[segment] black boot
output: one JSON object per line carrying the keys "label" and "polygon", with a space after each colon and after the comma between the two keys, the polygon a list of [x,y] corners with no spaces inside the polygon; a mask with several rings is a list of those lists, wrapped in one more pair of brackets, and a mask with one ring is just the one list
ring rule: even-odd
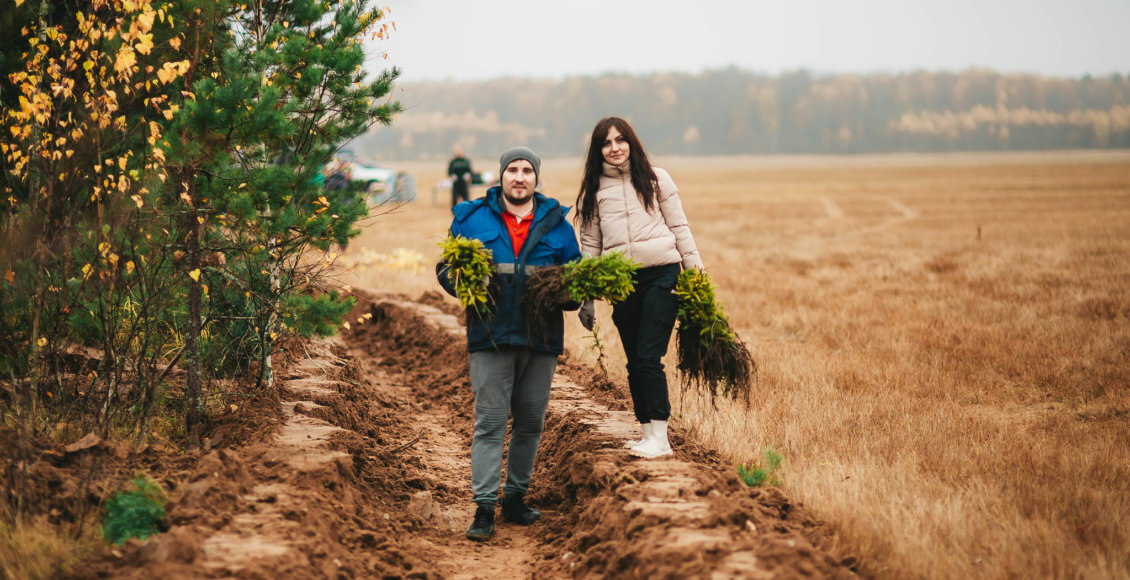
{"label": "black boot", "polygon": [[542,515],[538,510],[527,507],[524,503],[524,494],[507,494],[501,502],[503,518],[509,522],[521,525],[530,525]]}
{"label": "black boot", "polygon": [[475,513],[474,519],[472,524],[465,534],[468,539],[479,541],[485,541],[489,540],[495,530],[494,511],[493,504],[487,503],[480,503]]}

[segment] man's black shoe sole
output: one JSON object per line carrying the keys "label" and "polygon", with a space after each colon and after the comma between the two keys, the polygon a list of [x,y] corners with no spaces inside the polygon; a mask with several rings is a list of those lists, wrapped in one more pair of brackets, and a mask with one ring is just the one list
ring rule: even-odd
{"label": "man's black shoe sole", "polygon": [[476,532],[474,533],[469,531],[466,535],[467,538],[474,541],[484,542],[489,540],[493,534],[493,531],[484,534],[480,532]]}

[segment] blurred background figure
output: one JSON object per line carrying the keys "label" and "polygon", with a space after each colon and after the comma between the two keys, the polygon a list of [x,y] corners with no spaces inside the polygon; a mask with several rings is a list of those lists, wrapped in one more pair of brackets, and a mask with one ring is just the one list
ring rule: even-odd
{"label": "blurred background figure", "polygon": [[469,201],[469,190],[473,173],[471,162],[463,156],[462,148],[457,145],[454,149],[454,157],[449,163],[447,173],[451,180],[451,206],[453,207],[461,201]]}

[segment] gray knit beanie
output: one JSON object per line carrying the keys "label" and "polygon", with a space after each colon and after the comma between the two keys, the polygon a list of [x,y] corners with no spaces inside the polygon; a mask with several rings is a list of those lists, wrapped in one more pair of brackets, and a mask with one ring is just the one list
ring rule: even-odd
{"label": "gray knit beanie", "polygon": [[535,177],[540,179],[540,157],[532,150],[523,146],[518,146],[510,149],[503,153],[500,159],[500,171],[499,178],[500,180],[508,165],[514,161],[519,160],[526,160],[532,165],[535,173]]}

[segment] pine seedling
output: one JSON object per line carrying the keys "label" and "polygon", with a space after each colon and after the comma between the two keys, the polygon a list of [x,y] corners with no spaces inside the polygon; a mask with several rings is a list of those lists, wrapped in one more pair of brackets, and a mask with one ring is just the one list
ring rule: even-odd
{"label": "pine seedling", "polygon": [[588,257],[558,266],[541,267],[532,271],[527,280],[523,292],[523,304],[527,328],[531,330],[547,328],[548,322],[560,309],[562,304],[570,301],[580,303],[591,300],[603,299],[613,303],[624,300],[634,289],[633,275],[640,265],[622,254],[614,252],[598,257]]}
{"label": "pine seedling", "polygon": [[714,286],[705,272],[699,269],[687,269],[679,275],[675,290],[678,301],[678,321],[677,340],[678,368],[686,383],[709,391],[712,401],[720,394],[733,399],[740,397],[748,402],[756,369],[756,363],[746,347],[734,331],[716,298]]}
{"label": "pine seedling", "polygon": [[602,299],[614,304],[627,298],[635,289],[634,274],[641,267],[639,263],[618,252],[611,252],[598,257],[589,257],[563,265],[561,276],[566,289],[575,302]]}
{"label": "pine seedling", "polygon": [[778,468],[783,460],[783,456],[771,448],[765,448],[763,451],[764,464],[762,467],[748,466],[740,464],[736,467],[737,473],[744,483],[751,487],[760,486],[767,482],[775,486],[780,486],[780,479],[776,476],[770,477],[774,471]]}
{"label": "pine seedling", "polygon": [[147,477],[139,477],[132,480],[136,490],[118,492],[106,503],[106,513],[103,522],[103,538],[114,545],[121,545],[130,538],[144,539],[158,533],[157,524],[165,515],[164,507],[167,499],[161,486]]}
{"label": "pine seedling", "polygon": [[440,245],[442,249],[442,260],[446,266],[446,272],[455,289],[457,298],[463,307],[481,316],[488,313],[488,309],[493,300],[491,285],[493,277],[492,252],[484,246],[481,240],[459,236],[448,236]]}
{"label": "pine seedling", "polygon": [[597,350],[597,361],[601,374],[601,376],[607,378],[608,374],[604,361],[605,356],[604,345],[599,336],[599,326],[594,323],[591,333],[592,341],[592,346]]}

